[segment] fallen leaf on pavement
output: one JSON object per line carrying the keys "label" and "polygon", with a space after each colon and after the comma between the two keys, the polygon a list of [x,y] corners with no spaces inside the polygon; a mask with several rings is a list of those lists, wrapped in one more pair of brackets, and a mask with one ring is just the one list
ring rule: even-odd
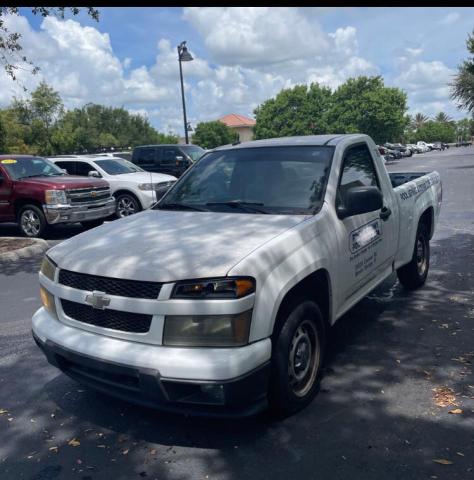
{"label": "fallen leaf on pavement", "polygon": [[450,410],[449,413],[452,414],[462,414],[463,412],[463,410],[458,408],[456,409]]}
{"label": "fallen leaf on pavement", "polygon": [[8,413],[8,410],[4,409],[0,409],[0,415],[3,415]]}
{"label": "fallen leaf on pavement", "polygon": [[464,457],[465,455],[461,452],[456,452],[457,455]]}
{"label": "fallen leaf on pavement", "polygon": [[58,447],[56,446],[52,446],[54,447],[50,447],[49,450],[50,451],[55,452],[53,453],[58,453]]}
{"label": "fallen leaf on pavement", "polygon": [[97,448],[106,448],[106,445],[97,445]]}
{"label": "fallen leaf on pavement", "polygon": [[444,465],[449,465],[453,464],[453,462],[446,459],[433,459],[433,462]]}
{"label": "fallen leaf on pavement", "polygon": [[80,441],[74,438],[72,439],[68,442],[68,445],[75,447],[80,446]]}
{"label": "fallen leaf on pavement", "polygon": [[122,451],[122,455],[127,455],[129,453],[129,449],[126,449]]}
{"label": "fallen leaf on pavement", "polygon": [[452,389],[445,386],[442,387],[431,389],[435,392],[434,397],[434,401],[437,406],[441,407],[454,406],[459,406],[456,402],[456,397]]}
{"label": "fallen leaf on pavement", "polygon": [[151,449],[149,453],[152,455],[156,454],[157,450],[155,449]]}

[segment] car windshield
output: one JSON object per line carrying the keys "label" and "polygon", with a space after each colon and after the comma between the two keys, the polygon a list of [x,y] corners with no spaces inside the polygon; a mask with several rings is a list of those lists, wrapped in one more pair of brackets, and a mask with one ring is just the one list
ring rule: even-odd
{"label": "car windshield", "polygon": [[97,160],[93,161],[107,173],[111,175],[127,174],[132,173],[145,171],[133,163],[120,159],[110,159]]}
{"label": "car windshield", "polygon": [[181,146],[181,148],[193,161],[197,161],[205,152],[206,151],[202,148],[197,146]]}
{"label": "car windshield", "polygon": [[177,209],[219,211],[242,213],[299,214],[312,214],[321,206],[335,148],[327,146],[281,146],[277,147],[243,148],[229,149],[209,153],[185,174],[155,207],[161,209]]}
{"label": "car windshield", "polygon": [[23,158],[2,159],[0,162],[14,180],[18,180],[23,178],[51,176],[60,176],[65,174],[62,170],[51,161],[41,157],[21,157]]}

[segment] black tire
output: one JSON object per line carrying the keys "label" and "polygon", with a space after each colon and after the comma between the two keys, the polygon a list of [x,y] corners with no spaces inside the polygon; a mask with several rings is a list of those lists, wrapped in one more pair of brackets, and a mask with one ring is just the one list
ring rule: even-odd
{"label": "black tire", "polygon": [[101,219],[97,219],[88,221],[82,221],[81,223],[84,228],[90,229],[95,228],[103,224],[104,222],[104,218],[99,218]]}
{"label": "black tire", "polygon": [[122,193],[116,196],[116,205],[115,218],[123,218],[139,212],[142,209],[139,201],[133,194],[129,193]]}
{"label": "black tire", "polygon": [[22,206],[18,212],[17,221],[23,235],[30,238],[40,238],[44,236],[48,229],[48,224],[42,210],[38,207],[34,205],[29,204]]}
{"label": "black tire", "polygon": [[325,349],[326,335],[324,320],[317,304],[311,300],[299,299],[292,303],[283,313],[281,327],[274,335],[273,342],[273,350],[269,391],[269,404],[271,413],[279,418],[283,418],[300,410],[310,403],[318,391]]}
{"label": "black tire", "polygon": [[424,223],[420,223],[418,226],[413,253],[411,261],[407,264],[397,270],[397,275],[400,282],[407,290],[414,290],[422,286],[425,282],[428,274],[430,257],[429,234],[427,227]]}

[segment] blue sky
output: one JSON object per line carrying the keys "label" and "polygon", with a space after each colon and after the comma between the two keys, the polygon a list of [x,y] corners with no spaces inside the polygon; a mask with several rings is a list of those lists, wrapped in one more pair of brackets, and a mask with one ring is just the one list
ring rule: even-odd
{"label": "blue sky", "polygon": [[[184,64],[188,116],[192,124],[217,118],[231,112],[251,116],[256,106],[282,89],[301,83],[317,82],[335,88],[351,76],[381,74],[387,85],[400,87],[408,93],[410,111],[433,115],[442,110],[455,118],[467,116],[450,101],[448,84],[460,62],[467,57],[466,38],[473,28],[474,8],[312,7],[298,8],[268,7],[250,8],[244,7],[142,8],[100,7],[100,21],[96,22],[83,13],[75,17],[68,16],[64,21],[34,17],[26,8],[21,9],[23,17],[8,19],[8,26],[22,33],[25,54],[42,68],[37,78],[23,72],[20,79],[30,89],[44,79],[60,92],[68,109],[91,102],[120,106],[148,117],[158,129],[182,134],[178,63],[176,59],[176,45],[185,39],[196,61]],[[21,91],[4,76],[0,76],[0,104],[7,105],[14,95],[21,96]]]}

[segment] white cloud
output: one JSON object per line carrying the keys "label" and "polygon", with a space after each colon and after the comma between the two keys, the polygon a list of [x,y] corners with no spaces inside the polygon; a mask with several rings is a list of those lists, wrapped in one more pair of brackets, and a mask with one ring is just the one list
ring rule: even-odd
{"label": "white cloud", "polygon": [[452,12],[450,13],[441,19],[439,23],[442,25],[450,25],[456,22],[460,19],[460,14],[457,12]]}
{"label": "white cloud", "polygon": [[223,8],[209,7],[193,7],[184,9],[184,18],[190,22],[200,33],[212,57],[222,65],[239,65],[247,67],[268,65],[300,58],[305,58],[322,54],[329,46],[326,36],[318,24],[309,22],[306,17],[293,8],[258,7],[227,7]]}

